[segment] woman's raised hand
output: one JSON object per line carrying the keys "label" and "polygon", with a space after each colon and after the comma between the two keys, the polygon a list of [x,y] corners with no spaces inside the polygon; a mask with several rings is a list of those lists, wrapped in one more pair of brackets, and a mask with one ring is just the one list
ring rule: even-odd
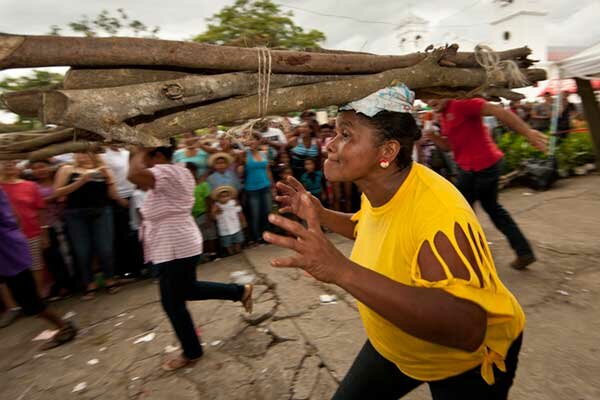
{"label": "woman's raised hand", "polygon": [[294,256],[276,258],[271,261],[271,266],[286,268],[301,268],[318,280],[328,283],[337,283],[341,281],[343,274],[348,271],[347,264],[351,262],[329,241],[321,229],[317,209],[313,203],[314,197],[307,193],[297,193],[292,196],[295,203],[294,207],[301,210],[300,214],[304,215],[303,219],[307,222],[307,229],[300,223],[278,215],[272,214],[268,217],[271,223],[291,233],[293,237],[277,235],[271,232],[265,232],[263,238],[269,243],[295,251]]}
{"label": "woman's raised hand", "polygon": [[307,209],[302,203],[302,196],[306,195],[309,200],[309,204],[316,209],[315,210],[318,217],[319,216],[323,208],[319,200],[308,192],[300,182],[289,175],[285,181],[279,181],[276,185],[279,194],[274,199],[281,204],[279,211],[281,214],[288,213],[292,213],[305,220],[307,220]]}

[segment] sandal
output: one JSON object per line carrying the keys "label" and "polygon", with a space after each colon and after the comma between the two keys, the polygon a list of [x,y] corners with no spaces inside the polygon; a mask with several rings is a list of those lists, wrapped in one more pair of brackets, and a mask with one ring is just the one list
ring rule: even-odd
{"label": "sandal", "polygon": [[113,283],[115,284],[107,285],[105,288],[108,294],[112,294],[111,295],[116,293],[120,290],[118,285],[117,283]]}
{"label": "sandal", "polygon": [[247,313],[251,314],[253,310],[253,298],[252,300],[253,285],[251,284],[246,284],[248,285],[244,285],[244,293],[241,301]]}
{"label": "sandal", "polygon": [[189,359],[182,354],[177,357],[170,359],[163,363],[161,367],[163,370],[168,372],[177,370],[194,364],[198,361],[200,357],[193,359]]}
{"label": "sandal", "polygon": [[73,340],[77,334],[77,329],[72,322],[66,322],[64,327],[59,330],[54,336],[43,344],[40,349],[43,350],[48,350],[59,346]]}
{"label": "sandal", "polygon": [[88,301],[93,300],[95,299],[95,295],[98,290],[98,288],[94,288],[92,289],[86,289],[83,296],[81,298],[82,301]]}

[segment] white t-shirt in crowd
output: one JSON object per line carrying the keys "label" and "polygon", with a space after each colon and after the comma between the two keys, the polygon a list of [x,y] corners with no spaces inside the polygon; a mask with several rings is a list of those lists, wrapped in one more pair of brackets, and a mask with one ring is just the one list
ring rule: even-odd
{"label": "white t-shirt in crowd", "polygon": [[226,236],[238,233],[242,230],[240,219],[238,215],[242,210],[235,200],[230,200],[224,204],[218,202],[216,203],[217,207],[221,210],[221,213],[217,214],[216,217],[219,236]]}
{"label": "white t-shirt in crowd", "polygon": [[135,189],[129,200],[130,225],[131,230],[136,231],[138,230],[141,223],[139,212],[143,205],[147,192],[139,189]]}
{"label": "white t-shirt in crowd", "polygon": [[129,158],[130,152],[124,149],[114,150],[107,148],[105,153],[101,155],[102,158],[107,167],[109,167],[114,175],[117,192],[121,198],[129,198],[133,193],[135,188],[134,184],[127,180],[129,164]]}
{"label": "white t-shirt in crowd", "polygon": [[287,139],[283,131],[277,128],[269,127],[266,132],[261,132],[261,134],[262,138],[267,140],[269,141],[273,141],[282,144],[287,144]]}

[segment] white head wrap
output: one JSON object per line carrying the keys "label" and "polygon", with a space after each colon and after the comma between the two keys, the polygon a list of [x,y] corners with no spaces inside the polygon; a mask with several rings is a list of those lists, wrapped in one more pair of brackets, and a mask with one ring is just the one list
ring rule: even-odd
{"label": "white head wrap", "polygon": [[340,110],[353,110],[369,117],[372,117],[381,111],[385,110],[394,112],[411,113],[413,110],[413,104],[415,96],[414,92],[409,89],[405,84],[401,83],[393,86],[382,89],[363,98],[349,103],[341,107]]}

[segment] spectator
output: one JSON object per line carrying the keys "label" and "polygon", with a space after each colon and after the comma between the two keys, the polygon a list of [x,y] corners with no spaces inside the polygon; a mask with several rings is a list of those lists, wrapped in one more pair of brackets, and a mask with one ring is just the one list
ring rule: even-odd
{"label": "spectator", "polygon": [[198,148],[197,143],[198,138],[194,135],[190,137],[185,137],[183,140],[184,148],[176,151],[173,156],[174,163],[180,163],[191,162],[195,164],[197,168],[197,173],[196,177],[199,177],[207,173],[208,169],[207,159],[209,154],[202,148]]}
{"label": "spectator", "polygon": [[113,237],[114,233],[112,209],[109,201],[119,199],[115,186],[115,182],[112,173],[102,162],[96,153],[74,153],[74,165],[64,165],[58,171],[55,178],[55,196],[59,197],[66,196],[65,219],[75,262],[81,275],[85,290],[82,300],[89,300],[93,299],[98,288],[93,278],[92,264],[93,256],[96,255],[103,270],[107,293],[112,294],[119,290],[113,278],[114,268]]}
{"label": "spectator", "polygon": [[214,201],[212,208],[212,214],[216,220],[218,229],[221,247],[224,248],[228,255],[237,254],[241,252],[241,247],[245,240],[243,232],[243,226],[246,222],[242,210],[237,201],[237,190],[232,186],[219,186],[212,191],[211,196]]}
{"label": "spectator", "polygon": [[145,263],[143,255],[143,243],[139,237],[139,233],[142,220],[141,212],[147,193],[146,191],[136,188],[131,197],[129,203],[129,209],[130,215],[129,219],[130,223],[130,228],[136,240],[133,249],[133,261],[137,267],[136,268],[141,270],[145,270],[144,274],[148,274],[154,278],[158,277],[157,271],[151,263]]}
{"label": "spectator", "polygon": [[39,191],[45,202],[46,206],[41,215],[42,225],[46,230],[47,236],[47,240],[43,247],[43,259],[54,281],[48,297],[52,300],[64,297],[69,294],[75,292],[76,286],[73,272],[69,268],[70,265],[68,243],[63,223],[64,204],[55,196],[54,183],[54,169],[51,163],[47,160],[38,160],[30,164],[30,166],[33,176],[37,183]]}
{"label": "spectator", "polygon": [[114,231],[114,245],[115,271],[116,275],[126,278],[138,275],[140,266],[133,257],[135,255],[131,250],[137,241],[130,230],[129,211],[129,202],[135,188],[133,184],[127,180],[130,152],[127,150],[114,145],[105,147],[105,153],[101,154],[100,156],[106,166],[111,170],[115,180],[115,188],[119,198],[111,201]]}
{"label": "spectator", "polygon": [[547,92],[544,95],[544,99],[542,103],[536,104],[533,106],[530,118],[530,121],[532,128],[545,132],[549,130],[550,126],[550,122],[552,113],[552,95]]}
{"label": "spectator", "polygon": [[44,286],[44,278],[42,254],[42,242],[47,234],[42,230],[41,219],[41,212],[45,207],[45,203],[36,184],[33,182],[20,179],[21,172],[17,165],[17,161],[3,161],[0,165],[0,185],[6,194],[13,208],[20,225],[27,239],[29,250],[32,260],[28,266],[33,273],[38,295],[43,298],[47,296]]}
{"label": "spectator", "polygon": [[307,159],[305,162],[305,171],[301,178],[301,182],[306,189],[308,191],[319,200],[322,200],[322,171],[316,170],[315,160],[311,159]]}
{"label": "spectator", "polygon": [[297,126],[295,131],[296,137],[289,142],[291,162],[291,166],[295,176],[298,180],[304,172],[304,161],[310,158],[314,160],[318,163],[320,152],[320,147],[316,136],[316,132],[307,122]]}
{"label": "spectator", "polygon": [[268,215],[272,208],[272,199],[273,181],[271,171],[269,167],[268,156],[266,152],[258,151],[262,138],[258,132],[253,132],[247,144],[249,148],[243,156],[243,170],[245,177],[245,189],[246,193],[249,217],[249,222],[252,241],[258,241],[262,242],[262,234],[267,229],[268,223]]}
{"label": "spectator", "polygon": [[235,172],[230,169],[230,167],[234,160],[230,154],[223,152],[219,152],[210,156],[208,160],[208,165],[215,171],[209,175],[207,181],[211,188],[215,188],[226,185],[233,186],[238,192],[241,188],[241,186],[239,178]]}
{"label": "spectator", "polygon": [[[204,251],[203,255],[205,260],[210,260],[216,258],[218,249],[216,241],[217,237],[215,222],[210,218],[211,202],[210,196],[211,192],[211,186],[207,181],[206,175],[196,179],[196,185],[194,191],[194,204],[192,208],[192,214],[202,234]],[[186,166],[195,177],[196,172],[196,168],[194,164],[186,162]]]}
{"label": "spectator", "polygon": [[568,93],[562,93],[561,100],[561,106],[559,110],[559,114],[557,124],[557,131],[558,143],[565,139],[569,133],[571,129],[571,121],[576,111],[575,105],[569,102]]}
{"label": "spectator", "polygon": [[33,262],[27,241],[16,220],[12,211],[12,207],[4,190],[0,188],[0,279],[5,282],[15,300],[19,304],[26,315],[35,315],[41,317],[59,330],[42,346],[43,350],[51,349],[75,339],[77,331],[72,323],[63,320],[54,313],[47,309],[39,296],[30,267]]}

